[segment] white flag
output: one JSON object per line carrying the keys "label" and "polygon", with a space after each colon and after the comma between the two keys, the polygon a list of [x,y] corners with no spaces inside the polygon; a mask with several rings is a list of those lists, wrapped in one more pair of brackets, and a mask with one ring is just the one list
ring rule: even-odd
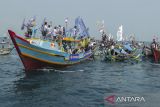
{"label": "white flag", "polygon": [[123,41],[123,26],[121,25],[118,30],[117,33],[117,41]]}

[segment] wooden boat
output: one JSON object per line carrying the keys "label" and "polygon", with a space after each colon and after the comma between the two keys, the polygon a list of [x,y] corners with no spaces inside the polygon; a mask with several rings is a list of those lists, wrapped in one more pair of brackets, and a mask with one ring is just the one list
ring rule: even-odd
{"label": "wooden boat", "polygon": [[40,39],[39,40],[33,39],[28,40],[17,35],[12,31],[10,30],[8,30],[10,36],[22,62],[26,71],[30,71],[34,70],[41,69],[49,67],[53,67],[53,68],[70,66],[81,62],[87,59],[92,55],[92,51],[90,50],[89,50],[86,52],[81,53],[77,54],[70,54],[66,52],[63,52],[59,50],[54,47],[52,47],[52,43],[48,41],[44,41]]}
{"label": "wooden boat", "polygon": [[0,49],[0,55],[5,55],[10,54],[13,48],[3,48],[5,49]]}
{"label": "wooden boat", "polygon": [[131,44],[124,45],[118,44],[115,48],[111,50],[112,49],[108,49],[105,55],[105,60],[108,61],[119,61],[117,62],[121,61],[119,62],[128,61],[136,61],[136,62],[141,60],[141,52],[142,54],[141,49],[133,49],[131,46]]}
{"label": "wooden boat", "polygon": [[13,48],[14,47],[11,47],[9,40],[10,39],[6,36],[2,36],[1,38],[0,36],[0,55],[5,55],[10,54]]}
{"label": "wooden boat", "polygon": [[156,49],[153,49],[153,55],[156,62],[160,61],[160,50]]}
{"label": "wooden boat", "polygon": [[[139,54],[135,52],[130,54],[125,54],[117,53],[117,55],[113,55],[109,54],[111,55],[106,55],[105,58],[106,61],[114,61],[119,62],[130,61],[128,60],[133,61],[137,61],[135,62],[140,61],[141,57],[141,54]],[[135,55],[135,53],[136,53],[136,54]]]}
{"label": "wooden boat", "polygon": [[153,56],[151,48],[147,47],[144,47],[143,52],[144,55],[148,57],[152,57]]}

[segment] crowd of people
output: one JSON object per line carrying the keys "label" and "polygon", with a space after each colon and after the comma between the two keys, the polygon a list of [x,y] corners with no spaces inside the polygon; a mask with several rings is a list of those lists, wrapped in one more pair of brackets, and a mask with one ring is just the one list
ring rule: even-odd
{"label": "crowd of people", "polygon": [[60,38],[59,35],[63,36],[64,38],[66,36],[65,29],[65,27],[60,26],[62,25],[54,26],[54,29],[51,24],[49,24],[46,22],[45,21],[41,28],[41,34],[42,32],[43,39],[51,38],[53,40],[57,40],[55,39]]}
{"label": "crowd of people", "polygon": [[[125,46],[128,42],[133,49],[141,48],[140,47],[136,41],[135,40],[127,41],[122,41],[118,42],[113,40],[115,39],[112,38],[104,32],[102,32],[102,41],[101,39],[99,48],[101,52],[106,54],[110,53],[112,55],[117,55],[116,51],[115,53],[115,49],[121,50],[120,51],[120,52],[123,56],[123,54],[126,55],[124,54],[129,54],[132,52],[128,50],[124,48],[124,44]],[[125,49],[125,51],[123,50]]]}
{"label": "crowd of people", "polygon": [[[42,26],[38,28],[37,25],[36,20],[35,18],[31,18],[26,24],[25,21],[23,23],[21,29],[24,30],[26,26],[25,36],[26,38],[30,38],[35,37],[35,36],[37,32],[37,30],[40,30],[42,35],[43,39],[49,39],[49,38],[53,40],[57,39],[58,37],[58,35],[60,35],[64,37],[69,36],[73,36],[75,38],[78,34],[78,30],[77,26],[74,26],[71,30],[73,31],[66,31],[66,28],[65,27],[60,25],[56,26],[52,26],[52,23],[48,23],[47,21],[44,21],[42,25],[40,25]],[[72,32],[72,35],[71,33],[69,34],[68,32]]]}
{"label": "crowd of people", "polygon": [[91,49],[92,49],[92,47],[94,46],[90,45],[90,38],[88,37],[84,38],[80,38],[82,39],[78,42],[64,41],[62,41],[62,45],[58,47],[62,48],[61,49],[61,51],[66,52],[72,54],[77,54],[81,53],[86,52]]}
{"label": "crowd of people", "polygon": [[[27,27],[26,28],[25,37],[28,38],[30,38],[35,37],[36,33],[37,30],[41,30],[40,31],[42,35],[42,39],[45,40],[51,40],[52,42],[51,46],[54,47],[54,43],[57,42],[58,44],[58,48],[62,51],[67,52],[73,54],[77,54],[82,52],[86,52],[87,51],[93,47],[94,46],[90,45],[90,37],[88,36],[81,36],[79,35],[80,39],[79,37],[79,42],[67,41],[66,41],[62,39],[66,37],[70,36],[68,37],[73,37],[73,39],[78,39],[76,38],[78,35],[78,30],[77,26],[74,26],[72,29],[72,34],[68,34],[66,33],[66,29],[65,27],[60,25],[56,26],[54,26],[53,28],[52,23],[48,23],[47,21],[44,21],[40,28],[40,29],[37,28],[36,21],[35,19],[30,19],[27,24],[23,24],[23,27]],[[22,28],[22,29],[23,30],[25,28]]]}
{"label": "crowd of people", "polygon": [[102,51],[105,47],[105,49],[108,48],[108,49],[114,46],[115,44],[115,40],[114,42],[113,38],[111,38],[104,32],[102,32],[102,39],[100,44],[100,48]]}
{"label": "crowd of people", "polygon": [[[59,36],[57,35],[62,35],[64,37],[66,36],[65,31],[65,27],[60,26],[62,25],[54,26],[54,29],[51,23],[50,25],[47,21],[45,21],[40,28],[40,29],[43,39],[47,39],[50,38],[54,40],[55,39],[57,39],[55,38]],[[25,37],[30,38],[35,37],[36,34],[39,29],[37,28],[36,19],[32,18],[26,23],[23,23],[22,27],[21,28],[23,31],[26,26],[26,28]]]}

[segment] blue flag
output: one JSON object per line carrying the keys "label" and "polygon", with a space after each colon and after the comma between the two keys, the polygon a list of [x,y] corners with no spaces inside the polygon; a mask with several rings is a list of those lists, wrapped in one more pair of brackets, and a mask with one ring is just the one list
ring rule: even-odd
{"label": "blue flag", "polygon": [[87,29],[84,23],[82,18],[81,17],[77,17],[75,20],[75,26],[77,27],[79,35],[83,37],[85,36],[89,36],[88,29],[88,27]]}

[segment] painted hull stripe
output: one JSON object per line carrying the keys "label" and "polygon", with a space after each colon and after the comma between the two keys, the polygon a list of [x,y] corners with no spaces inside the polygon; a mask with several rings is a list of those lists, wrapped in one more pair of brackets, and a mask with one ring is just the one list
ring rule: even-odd
{"label": "painted hull stripe", "polygon": [[72,65],[78,63],[80,62],[75,62],[70,64],[66,64],[55,62],[48,61],[38,58],[35,57],[24,53],[21,53],[22,56],[25,56],[39,61],[51,64],[64,65]]}
{"label": "painted hull stripe", "polygon": [[16,44],[19,46],[23,48],[24,48],[34,51],[44,54],[45,54],[52,56],[56,56],[63,57],[65,56],[56,55],[58,54],[53,54],[46,52],[33,48],[26,46],[25,46],[21,44]]}

